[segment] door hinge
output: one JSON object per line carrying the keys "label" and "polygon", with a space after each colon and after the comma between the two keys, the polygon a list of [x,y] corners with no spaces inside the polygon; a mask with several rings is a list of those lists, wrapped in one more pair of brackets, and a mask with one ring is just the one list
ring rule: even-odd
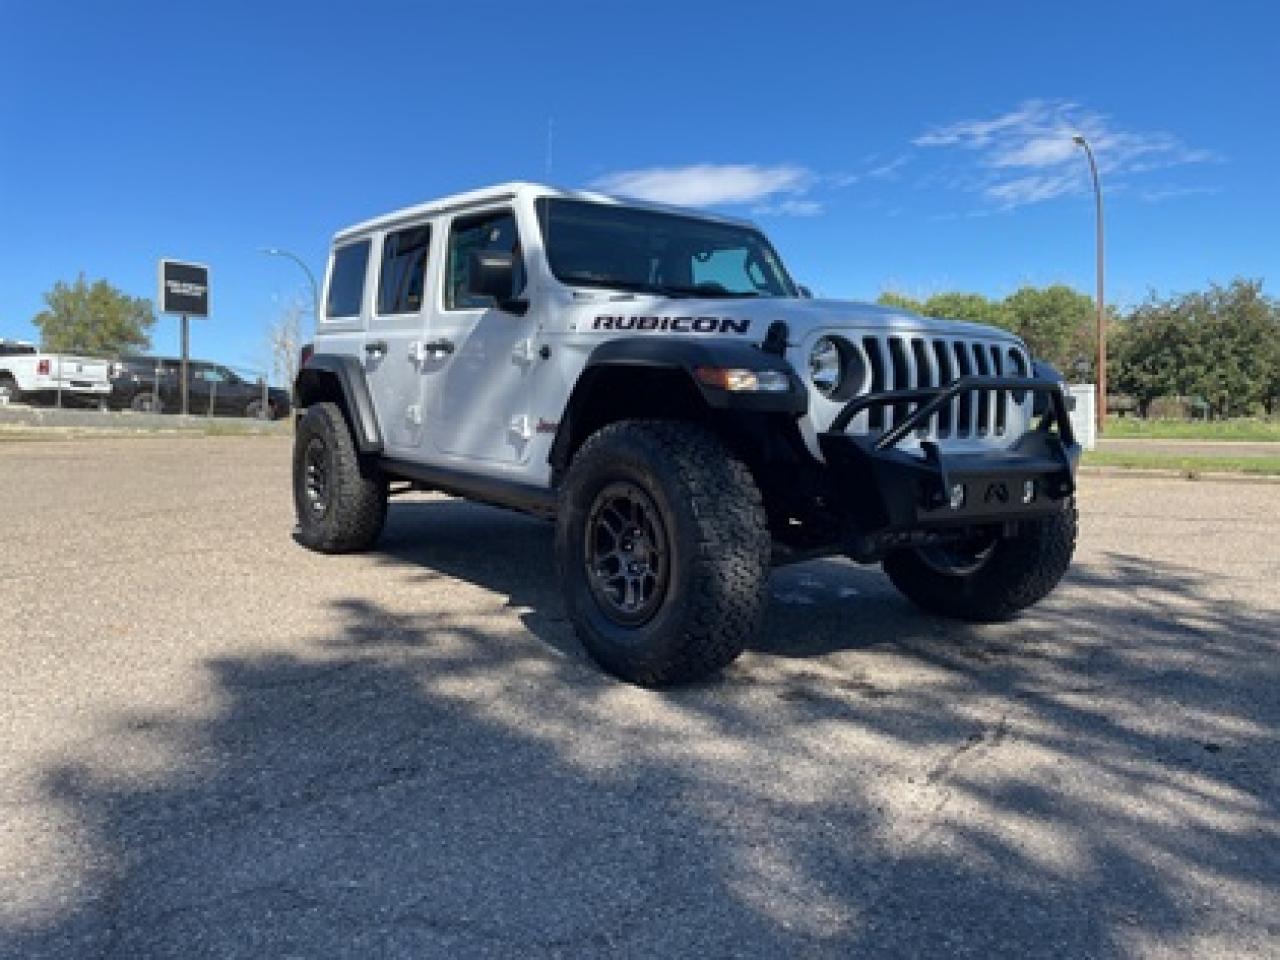
{"label": "door hinge", "polygon": [[534,342],[530,337],[517,342],[514,346],[512,356],[514,362],[524,364],[530,363],[534,360],[536,353],[534,347]]}
{"label": "door hinge", "polygon": [[529,440],[533,434],[533,428],[531,418],[527,415],[520,415],[512,418],[509,427],[510,432],[521,440]]}

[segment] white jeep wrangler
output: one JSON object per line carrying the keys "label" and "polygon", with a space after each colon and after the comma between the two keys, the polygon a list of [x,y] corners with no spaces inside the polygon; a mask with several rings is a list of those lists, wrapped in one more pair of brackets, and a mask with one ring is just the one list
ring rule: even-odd
{"label": "white jeep wrangler", "polygon": [[1074,477],[1079,457],[1057,372],[1033,361],[1019,339],[999,329],[922,317],[872,305],[809,299],[792,281],[766,237],[750,223],[704,213],[528,184],[507,184],[413,207],[342,230],[334,239],[315,344],[294,385],[300,410],[293,465],[298,540],[315,551],[342,552],[370,548],[384,525],[389,491],[436,490],[555,519],[557,566],[569,615],[589,653],[608,671],[634,683],[657,685],[704,676],[732,661],[751,640],[762,618],[770,564],[834,553],[883,566],[894,584],[915,603],[934,613],[976,621],[1005,620],[1050,593],[1068,568],[1075,543]]}

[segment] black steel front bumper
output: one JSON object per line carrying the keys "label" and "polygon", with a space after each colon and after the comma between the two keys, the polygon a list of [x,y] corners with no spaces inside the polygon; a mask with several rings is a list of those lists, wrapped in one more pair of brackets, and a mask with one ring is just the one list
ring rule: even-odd
{"label": "black steel front bumper", "polygon": [[[1052,514],[1075,490],[1075,474],[1082,448],[1076,443],[1060,383],[1048,379],[981,376],[964,376],[940,388],[887,391],[853,398],[833,421],[830,431],[819,435],[820,447],[832,475],[831,504],[845,521],[849,553],[872,558],[899,546],[925,544],[945,537],[948,531],[1028,520]],[[971,391],[1006,391],[1016,398],[1019,394],[1042,395],[1048,404],[1036,424],[1006,448],[981,452],[944,454],[935,440],[921,440],[922,457],[898,449],[901,442],[928,425],[931,419],[960,396]],[[912,407],[895,425],[878,435],[852,435],[845,431],[858,413],[877,407]]]}

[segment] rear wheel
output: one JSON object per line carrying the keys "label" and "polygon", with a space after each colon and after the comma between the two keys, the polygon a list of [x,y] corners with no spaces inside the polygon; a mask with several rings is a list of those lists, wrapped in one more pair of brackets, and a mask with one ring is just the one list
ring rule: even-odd
{"label": "rear wheel", "polygon": [[1077,533],[1077,513],[1073,499],[1067,499],[1056,514],[1038,521],[1024,521],[1015,537],[1004,539],[993,537],[961,543],[899,551],[885,558],[883,568],[896,588],[921,608],[935,614],[973,622],[995,622],[1007,620],[1044,598],[1056,587],[1070,566]]}
{"label": "rear wheel", "polygon": [[695,423],[628,421],[607,426],[587,440],[573,461],[562,489],[557,522],[557,564],[569,614],[589,654],[613,675],[637,684],[656,686],[705,677],[734,660],[757,632],[763,609],[769,569],[770,539],[760,493],[748,469],[711,433]]}
{"label": "rear wheel", "polygon": [[324,553],[353,552],[369,548],[377,541],[385,522],[387,506],[387,482],[378,470],[360,457],[341,409],[334,403],[320,403],[309,408],[296,429],[293,465],[294,497],[298,525],[297,538],[305,547]]}
{"label": "rear wheel", "polygon": [[131,409],[137,412],[146,413],[159,413],[163,412],[163,404],[152,392],[140,392],[134,396],[130,404]]}

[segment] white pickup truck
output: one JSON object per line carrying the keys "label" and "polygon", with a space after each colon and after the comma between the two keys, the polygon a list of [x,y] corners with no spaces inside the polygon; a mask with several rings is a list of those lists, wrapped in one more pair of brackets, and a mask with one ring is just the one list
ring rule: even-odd
{"label": "white pickup truck", "polygon": [[64,404],[86,404],[101,406],[105,404],[111,390],[108,360],[81,356],[41,353],[32,343],[0,339],[0,403],[36,400],[49,403],[59,399]]}

